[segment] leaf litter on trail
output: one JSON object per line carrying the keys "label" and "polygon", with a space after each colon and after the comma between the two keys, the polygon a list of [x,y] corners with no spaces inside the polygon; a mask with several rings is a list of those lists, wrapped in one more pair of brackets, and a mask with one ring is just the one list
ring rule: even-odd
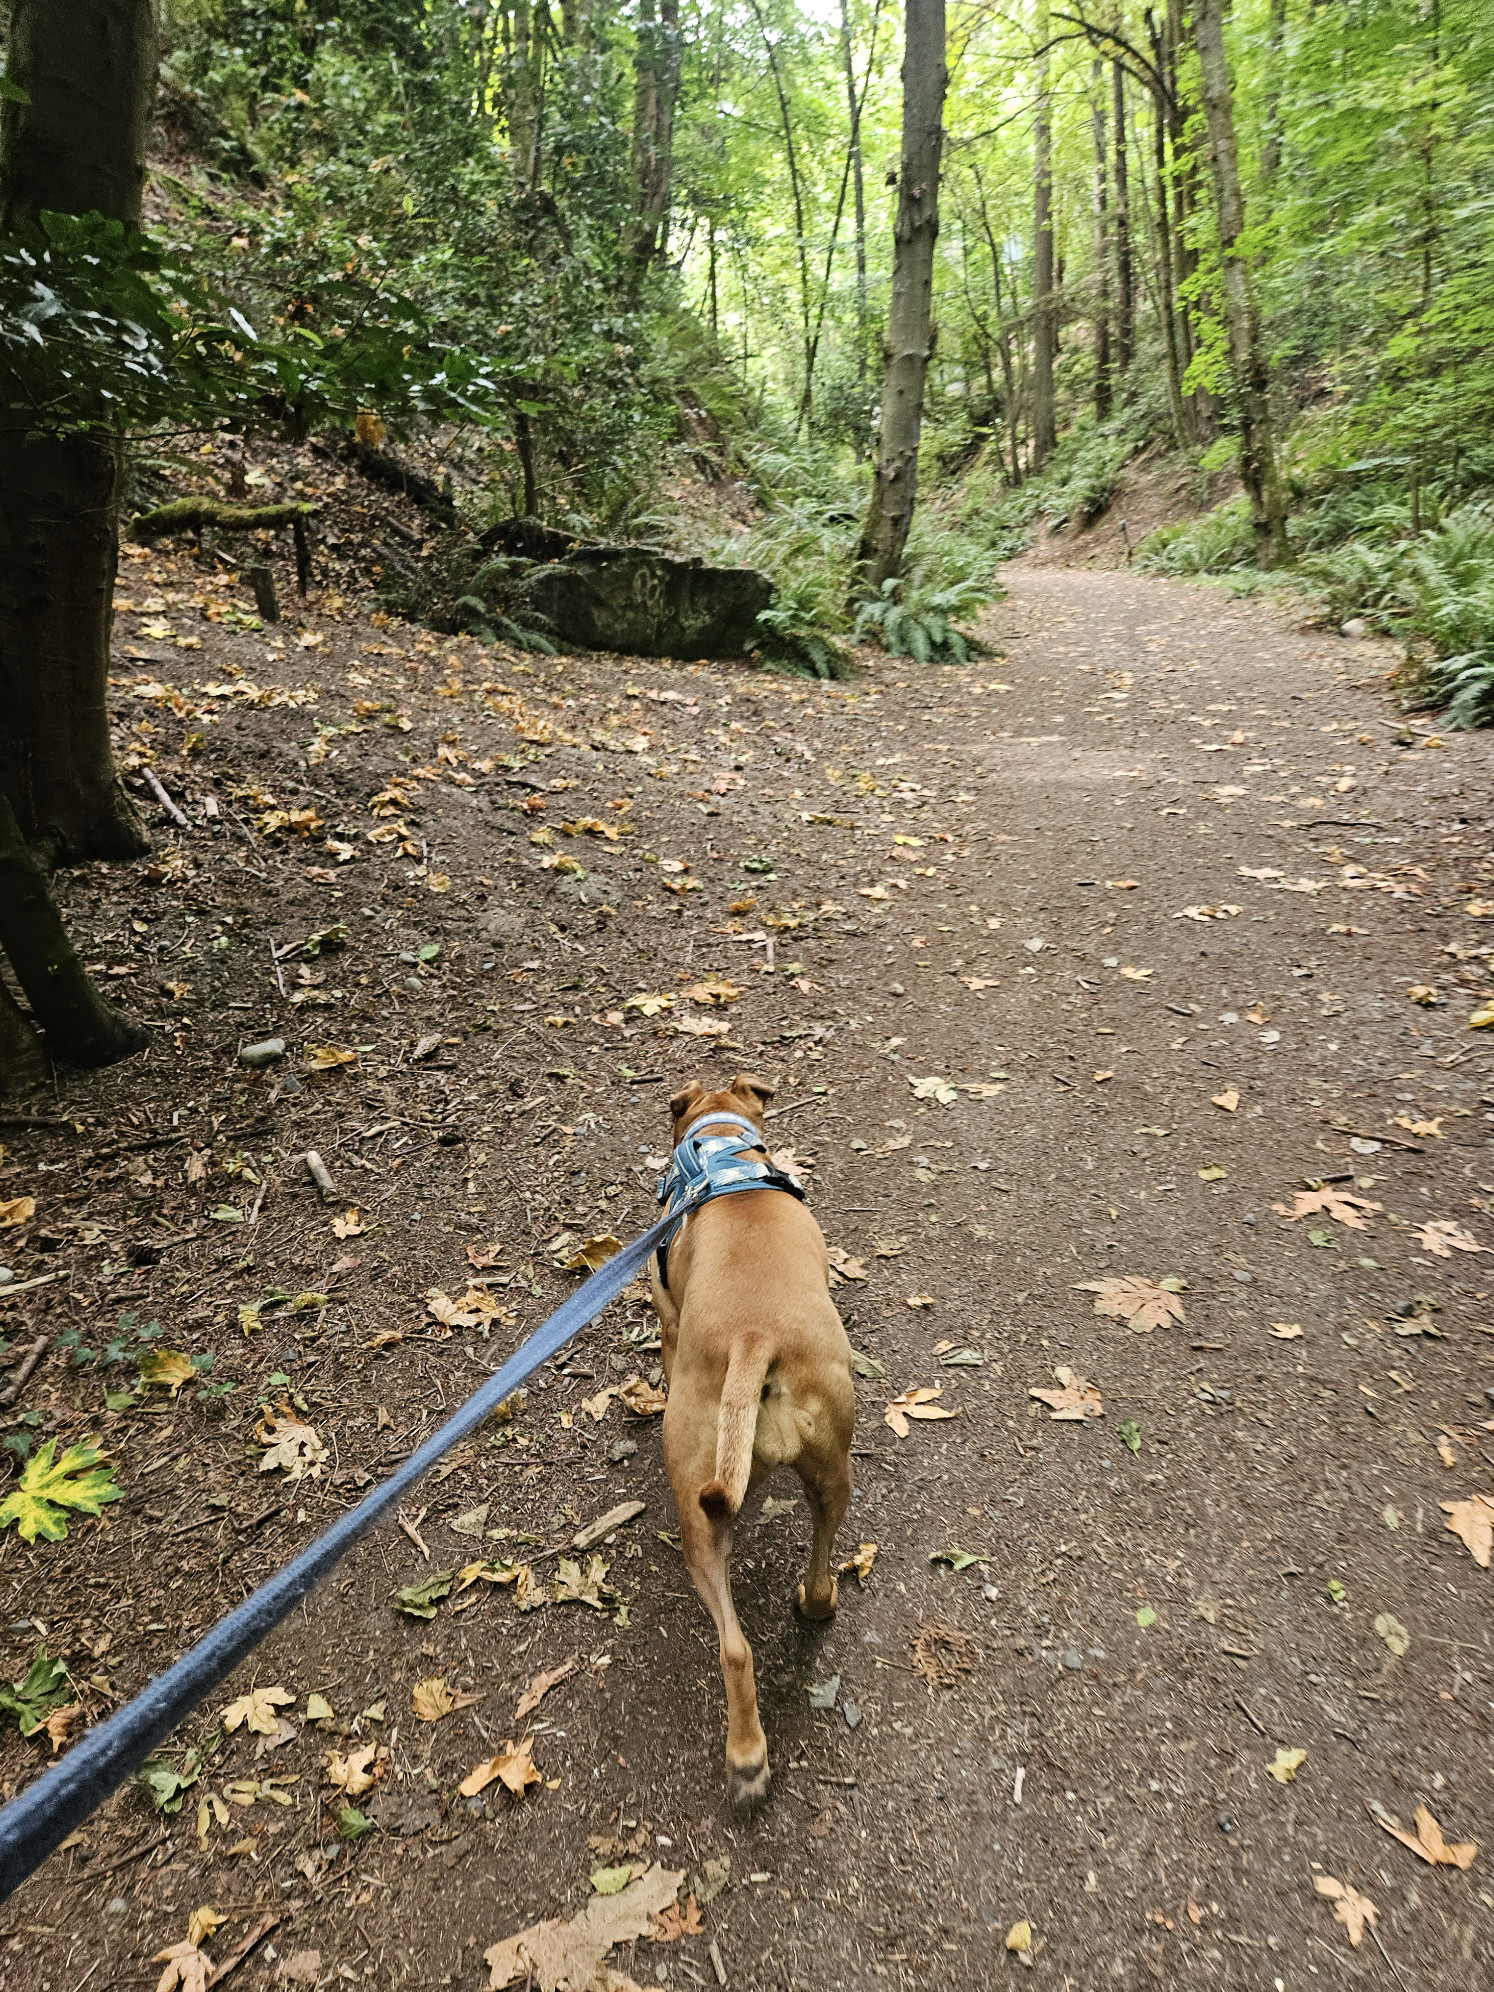
{"label": "leaf litter on trail", "polygon": [[1028,1397],[1050,1406],[1051,1421],[1084,1422],[1104,1415],[1101,1391],[1081,1375],[1067,1366],[1061,1364],[1053,1372],[1059,1388],[1030,1388]]}
{"label": "leaf litter on trail", "polygon": [[494,1781],[500,1782],[517,1797],[522,1797],[529,1788],[543,1782],[543,1773],[532,1760],[533,1736],[528,1736],[516,1744],[512,1739],[503,1743],[493,1757],[476,1765],[458,1787],[460,1794],[466,1797],[476,1796]]}
{"label": "leaf litter on trail", "polygon": [[884,1421],[900,1438],[906,1438],[910,1432],[909,1420],[924,1421],[945,1420],[959,1416],[958,1411],[941,1408],[934,1401],[942,1395],[942,1386],[914,1388],[904,1392],[885,1406]]}
{"label": "leaf litter on trail", "polygon": [[1478,1843],[1470,1841],[1453,1844],[1446,1841],[1439,1823],[1425,1804],[1419,1804],[1416,1811],[1416,1834],[1408,1833],[1392,1815],[1372,1806],[1372,1815],[1382,1828],[1428,1864],[1453,1866],[1465,1871],[1471,1865],[1479,1850]]}
{"label": "leaf litter on trail", "polygon": [[1332,1901],[1335,1919],[1346,1928],[1351,1946],[1356,1948],[1360,1946],[1366,1926],[1373,1930],[1378,1920],[1378,1912],[1374,1903],[1351,1886],[1325,1874],[1314,1876],[1314,1885],[1316,1892]]}
{"label": "leaf litter on trail", "polygon": [[911,1643],[913,1665],[931,1687],[950,1688],[973,1670],[979,1651],[972,1639],[958,1628],[936,1621],[924,1621],[916,1627]]}
{"label": "leaf litter on trail", "polygon": [[1138,1276],[1120,1276],[1082,1283],[1074,1290],[1095,1293],[1094,1313],[1123,1321],[1136,1332],[1151,1332],[1174,1321],[1184,1323],[1186,1317],[1180,1295],[1184,1282],[1171,1276],[1157,1282]]}
{"label": "leaf litter on trail", "polygon": [[1494,1550],[1494,1495],[1475,1494],[1466,1500],[1439,1504],[1448,1517],[1445,1528],[1458,1536],[1468,1549],[1476,1564],[1485,1569],[1489,1568]]}
{"label": "leaf litter on trail", "polygon": [[25,1676],[8,1687],[0,1686],[0,1710],[15,1717],[22,1736],[28,1736],[45,1727],[54,1712],[60,1713],[72,1692],[65,1663],[60,1659],[49,1658],[44,1644],[39,1645]]}
{"label": "leaf litter on trail", "polygon": [[617,1893],[594,1896],[580,1913],[569,1920],[553,1919],[538,1923],[490,1947],[483,1955],[489,1969],[488,1992],[498,1992],[515,1982],[528,1983],[539,1992],[559,1992],[559,1987],[590,1988],[610,1982],[621,1988],[628,1982],[603,1970],[612,1946],[655,1935],[655,1917],[672,1906],[686,1873],[654,1866]]}
{"label": "leaf litter on trail", "polygon": [[19,1482],[0,1505],[0,1530],[13,1521],[22,1540],[33,1543],[39,1536],[50,1541],[63,1541],[68,1535],[67,1511],[97,1518],[104,1504],[121,1499],[124,1491],[115,1486],[113,1465],[99,1465],[103,1455],[90,1443],[69,1447],[59,1460],[55,1458],[56,1438],[48,1439],[24,1465]]}
{"label": "leaf litter on trail", "polygon": [[267,1448],[260,1461],[260,1472],[283,1468],[289,1481],[295,1482],[305,1477],[320,1478],[327,1458],[327,1450],[315,1428],[298,1418],[287,1402],[281,1401],[273,1411],[266,1411],[255,1429],[255,1435]]}
{"label": "leaf litter on trail", "polygon": [[390,1752],[387,1747],[376,1743],[370,1743],[345,1753],[333,1751],[326,1756],[325,1767],[329,1783],[345,1792],[350,1799],[366,1794],[385,1774],[389,1766]]}
{"label": "leaf litter on trail", "polygon": [[854,1573],[860,1586],[864,1588],[869,1580],[878,1552],[877,1543],[864,1542],[859,1544],[856,1554],[845,1559],[838,1567],[838,1574]]}
{"label": "leaf litter on trail", "polygon": [[1412,1233],[1415,1242],[1438,1258],[1448,1259],[1454,1250],[1467,1253],[1482,1253],[1490,1249],[1481,1246],[1466,1228],[1450,1220],[1430,1220]]}
{"label": "leaf litter on trail", "polygon": [[1274,1759],[1267,1767],[1270,1776],[1283,1785],[1294,1782],[1298,1771],[1307,1758],[1307,1750],[1300,1748],[1279,1748]]}
{"label": "leaf litter on trail", "polygon": [[578,1663],[578,1656],[574,1654],[556,1668],[536,1673],[531,1679],[515,1710],[514,1720],[517,1725],[538,1707],[550,1690],[575,1673]]}
{"label": "leaf litter on trail", "polygon": [[1320,1213],[1348,1228],[1363,1231],[1369,1228],[1362,1213],[1374,1213],[1383,1210],[1383,1205],[1372,1200],[1337,1191],[1329,1186],[1321,1189],[1295,1192],[1293,1206],[1273,1202],[1271,1208],[1291,1222]]}
{"label": "leaf litter on trail", "polygon": [[275,1710],[295,1704],[296,1696],[282,1686],[277,1685],[262,1689],[253,1689],[224,1708],[221,1719],[226,1732],[232,1733],[244,1725],[250,1732],[267,1736],[277,1733],[280,1719]]}
{"label": "leaf litter on trail", "polygon": [[426,1722],[436,1722],[455,1710],[476,1704],[484,1698],[481,1692],[457,1692],[452,1690],[442,1676],[432,1676],[418,1681],[411,1690],[415,1717]]}

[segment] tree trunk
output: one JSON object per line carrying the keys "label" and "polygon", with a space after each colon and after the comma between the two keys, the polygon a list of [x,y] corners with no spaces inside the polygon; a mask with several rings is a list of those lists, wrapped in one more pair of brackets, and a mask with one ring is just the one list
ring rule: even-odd
{"label": "tree trunk", "polygon": [[804,371],[795,435],[809,419],[812,409],[815,356],[808,246],[803,186],[794,139],[794,124],[778,54],[756,0],[750,0],[776,93],[795,218],[795,243],[799,283],[801,330]]}
{"label": "tree trunk", "polygon": [[46,1064],[43,1046],[28,1017],[16,1001],[4,979],[0,976],[0,1099],[18,1096],[39,1086],[45,1080]]}
{"label": "tree trunk", "polygon": [[1036,33],[1041,52],[1037,62],[1037,90],[1034,132],[1034,238],[1032,412],[1032,468],[1040,468],[1056,447],[1056,415],[1054,381],[1056,334],[1054,290],[1054,240],[1052,206],[1052,114],[1047,44],[1049,33],[1049,0],[1039,0]]}
{"label": "tree trunk", "polygon": [[944,0],[906,0],[902,143],[884,379],[873,490],[857,558],[864,586],[874,594],[899,573],[916,499],[918,458],[926,376],[936,337],[931,315],[934,254],[939,228],[939,192],[943,110],[947,81]]}
{"label": "tree trunk", "polygon": [[48,891],[45,877],[25,842],[9,803],[0,795],[0,941],[54,1056],[89,1069],[113,1063],[143,1048],[149,1039],[141,1028],[103,1002],[83,969]]}
{"label": "tree trunk", "polygon": [[1270,186],[1279,169],[1281,158],[1282,128],[1283,50],[1287,20],[1287,0],[1271,0],[1266,53],[1264,124],[1259,165],[1260,184],[1263,191]]}
{"label": "tree trunk", "polygon": [[673,136],[681,73],[681,45],[678,0],[657,0],[641,0],[635,54],[635,101],[632,146],[634,213],[627,233],[627,250],[641,265],[661,259],[666,250],[672,191]]}
{"label": "tree trunk", "polygon": [[[143,826],[113,767],[106,700],[121,474],[120,438],[102,417],[97,428],[54,437],[32,430],[1,369],[0,416],[0,751],[0,794],[8,799],[25,836],[49,864],[138,856],[149,848]],[[152,0],[11,0],[7,75],[31,100],[0,106],[0,228],[14,231],[35,223],[41,211],[99,212],[138,228],[145,171],[145,137],[157,63]]]}
{"label": "tree trunk", "polygon": [[1109,273],[1110,221],[1108,209],[1108,165],[1105,103],[1100,87],[1103,75],[1102,65],[1097,60],[1092,68],[1095,88],[1092,104],[1092,123],[1095,157],[1093,190],[1095,231],[1094,252],[1096,298],[1094,348],[1094,403],[1096,416],[1102,419],[1110,413],[1112,402],[1112,363]]}
{"label": "tree trunk", "polygon": [[1123,69],[1119,60],[1112,63],[1115,178],[1114,232],[1116,275],[1116,317],[1115,362],[1117,372],[1123,375],[1129,370],[1134,353],[1135,335],[1134,277],[1129,184],[1128,133]]}
{"label": "tree trunk", "polygon": [[1273,438],[1270,405],[1271,382],[1258,305],[1240,240],[1245,228],[1245,209],[1239,174],[1232,82],[1223,34],[1223,0],[1194,0],[1194,30],[1199,62],[1218,213],[1223,311],[1229,342],[1239,436],[1239,471],[1249,499],[1259,565],[1267,569],[1291,563],[1285,526],[1286,507]]}
{"label": "tree trunk", "polygon": [[[864,92],[858,93],[856,86],[848,0],[840,0],[841,48],[849,118],[849,152],[852,170],[854,206],[857,318],[857,380],[864,385],[869,365],[869,323],[864,172],[861,144],[861,102]],[[873,23],[873,45],[868,57],[867,80],[869,85],[875,54],[875,33],[882,0],[878,0]]]}
{"label": "tree trunk", "polygon": [[512,0],[512,31],[507,98],[507,118],[513,161],[512,173],[516,189],[520,194],[530,191],[538,180],[539,75],[540,52],[535,39],[532,0]]}

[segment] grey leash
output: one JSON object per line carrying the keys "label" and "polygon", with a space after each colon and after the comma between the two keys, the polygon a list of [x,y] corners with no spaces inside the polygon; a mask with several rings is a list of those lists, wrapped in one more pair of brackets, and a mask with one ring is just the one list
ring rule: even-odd
{"label": "grey leash", "polygon": [[9,1896],[74,1829],[82,1823],[290,1612],[426,1471],[620,1295],[679,1216],[661,1219],[589,1277],[464,1405],[379,1486],[224,1618],[194,1647],[103,1724],[87,1732],[69,1752],[0,1812],[0,1902]]}

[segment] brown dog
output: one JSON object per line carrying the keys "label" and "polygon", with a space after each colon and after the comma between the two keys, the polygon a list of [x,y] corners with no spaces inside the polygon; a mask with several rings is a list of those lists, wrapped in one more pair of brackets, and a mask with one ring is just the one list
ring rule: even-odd
{"label": "brown dog", "polygon": [[[851,1496],[850,1448],[855,1410],[848,1338],[829,1294],[828,1259],[821,1229],[805,1205],[781,1189],[765,1188],[717,1196],[689,1217],[668,1251],[666,1288],[654,1267],[653,1289],[669,1391],[663,1426],[665,1460],[679,1512],[683,1552],[690,1574],[718,1629],[728,1708],[727,1763],[732,1803],[745,1811],[765,1799],[769,1783],[766,1740],[758,1715],[752,1653],[735,1615],[729,1572],[733,1522],[747,1492],[779,1464],[791,1465],[802,1480],[813,1523],[813,1544],[796,1605],[806,1619],[827,1620],[839,1599],[829,1552]],[[691,1125],[709,1133],[711,1111],[746,1116],[760,1132],[772,1086],[738,1075],[728,1090],[708,1092],[693,1080],[670,1101],[676,1146]]]}

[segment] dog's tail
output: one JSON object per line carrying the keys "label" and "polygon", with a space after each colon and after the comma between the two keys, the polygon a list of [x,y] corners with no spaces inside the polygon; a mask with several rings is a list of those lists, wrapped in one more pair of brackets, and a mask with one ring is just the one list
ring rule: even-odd
{"label": "dog's tail", "polygon": [[718,1411],[716,1477],[699,1492],[700,1507],[714,1520],[728,1520],[739,1511],[750,1479],[758,1412],[770,1358],[767,1349],[749,1344],[732,1352]]}

